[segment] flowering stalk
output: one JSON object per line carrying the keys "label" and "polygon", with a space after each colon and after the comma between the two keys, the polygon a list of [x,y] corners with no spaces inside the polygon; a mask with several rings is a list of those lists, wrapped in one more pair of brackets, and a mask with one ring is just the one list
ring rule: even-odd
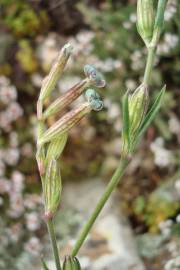
{"label": "flowering stalk", "polygon": [[[167,0],[159,0],[157,10],[156,18],[154,22],[154,29],[152,34],[152,26],[153,20],[151,17],[147,25],[141,25],[138,30],[143,38],[148,49],[148,54],[145,72],[143,82],[141,86],[135,90],[135,91],[132,95],[126,94],[123,103],[123,141],[122,152],[120,162],[118,167],[112,177],[103,194],[99,200],[92,214],[80,233],[79,237],[76,242],[71,254],[75,257],[85,240],[98,216],[109,198],[114,189],[123,175],[131,159],[134,150],[141,136],[147,128],[155,116],[160,106],[165,89],[165,87],[161,90],[159,94],[154,103],[146,115],[148,97],[147,88],[149,83],[151,72],[156,51],[157,44],[162,30],[164,19],[164,14]],[[140,8],[140,5],[145,4],[151,5],[153,1],[149,0],[138,0],[138,16],[137,20],[140,20],[140,23],[146,23],[145,19],[148,11],[147,8]],[[124,144],[126,144],[126,149],[124,152]]]}
{"label": "flowering stalk", "polygon": [[[89,85],[93,85],[100,88],[104,86],[105,82],[101,74],[92,66],[88,65],[88,73],[86,70],[87,66],[85,66],[85,73],[87,78],[70,89],[62,96],[56,100],[43,112],[44,101],[50,96],[58,81],[59,77],[62,73],[64,69],[72,50],[71,44],[66,44],[62,49],[50,71],[49,75],[44,79],[37,104],[37,118],[38,122],[37,139],[37,152],[36,156],[42,183],[42,187],[45,207],[45,218],[52,246],[56,268],[56,270],[61,270],[60,258],[54,229],[53,221],[54,217],[57,212],[60,203],[62,187],[60,165],[58,160],[66,144],[68,136],[68,131],[80,121],[84,117],[93,110],[98,111],[104,107],[99,95],[92,89],[87,90],[87,101],[82,104],[77,108],[70,111],[63,116],[50,127],[46,128],[46,120],[50,116],[68,107]],[[67,257],[63,265],[63,269],[80,270],[80,265],[77,258]],[[45,270],[49,270],[45,262],[42,257],[42,265]]]}
{"label": "flowering stalk", "polygon": [[104,206],[109,198],[111,194],[117,185],[119,181],[119,180],[123,175],[129,163],[130,159],[126,158],[122,158],[120,161],[119,165],[116,170],[112,177],[103,194],[97,204],[94,210],[86,224],[85,224],[73,249],[71,253],[73,255],[71,256],[76,256],[78,252],[90,231],[93,225]]}

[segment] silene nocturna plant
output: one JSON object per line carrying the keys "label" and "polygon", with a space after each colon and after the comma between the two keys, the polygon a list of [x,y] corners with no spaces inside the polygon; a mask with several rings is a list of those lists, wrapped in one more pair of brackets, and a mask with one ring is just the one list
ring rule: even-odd
{"label": "silene nocturna plant", "polygon": [[[56,268],[56,270],[80,270],[81,266],[76,256],[80,249],[99,214],[124,173],[133,156],[133,154],[143,134],[147,129],[159,110],[165,91],[165,85],[159,92],[153,104],[149,108],[149,90],[150,80],[158,43],[164,24],[164,16],[167,0],[159,0],[156,8],[154,7],[153,0],[137,0],[137,29],[147,49],[147,60],[143,80],[139,87],[132,92],[127,91],[122,99],[122,112],[123,118],[122,143],[121,156],[119,164],[89,219],[83,228],[70,254],[65,257],[62,264],[60,262],[60,257],[58,248],[53,224],[53,220],[58,210],[61,198],[62,185],[60,165],[59,159],[67,142],[69,130],[79,122],[84,117],[94,111],[100,111],[104,106],[99,94],[91,87],[98,88],[105,87],[105,81],[101,73],[97,71],[95,67],[87,64],[84,68],[85,78],[70,89],[64,94],[51,103],[48,107],[44,109],[46,99],[50,97],[61,75],[72,52],[72,46],[68,43],[63,47],[51,69],[49,74],[43,81],[37,105],[37,152],[36,157],[41,178],[44,201],[45,210],[44,214],[52,246]],[[85,92],[86,101],[77,107],[64,114],[57,122],[48,128],[46,123],[48,118],[67,108],[75,100]],[[44,270],[49,270],[45,262],[42,257],[42,266]]]}

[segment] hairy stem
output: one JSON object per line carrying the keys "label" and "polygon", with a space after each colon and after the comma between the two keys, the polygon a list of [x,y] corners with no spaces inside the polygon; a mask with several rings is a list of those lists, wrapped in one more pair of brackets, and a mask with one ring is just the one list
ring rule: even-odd
{"label": "hairy stem", "polygon": [[82,230],[78,239],[72,251],[72,256],[76,256],[76,255],[81,247],[87,236],[97,218],[114,189],[116,187],[126,168],[129,163],[129,159],[121,159],[118,167],[112,177],[104,192],[96,206],[96,207],[93,212],[89,219]]}
{"label": "hairy stem", "polygon": [[49,235],[51,240],[52,248],[54,256],[56,266],[56,270],[61,270],[60,260],[58,250],[56,238],[55,234],[54,227],[52,219],[48,219],[47,224]]}

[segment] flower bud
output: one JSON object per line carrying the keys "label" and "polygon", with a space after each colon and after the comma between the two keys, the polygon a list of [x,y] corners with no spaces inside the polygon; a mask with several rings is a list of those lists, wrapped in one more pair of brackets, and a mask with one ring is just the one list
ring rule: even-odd
{"label": "flower bud", "polygon": [[101,88],[105,86],[106,82],[102,74],[99,72],[97,70],[93,65],[85,65],[84,69],[85,75],[89,78],[91,83],[95,86],[99,88]]}
{"label": "flower bud", "polygon": [[129,114],[130,132],[130,137],[134,136],[140,125],[146,113],[148,102],[148,92],[147,85],[145,84],[141,84],[134,92],[134,93],[129,95],[128,100],[129,110]]}
{"label": "flower bud", "polygon": [[152,39],[155,21],[155,17],[153,5],[153,0],[138,0],[137,5],[137,29],[141,37],[144,41],[146,45],[148,45]]}
{"label": "flower bud", "polygon": [[62,187],[61,181],[60,166],[57,160],[53,159],[49,162],[47,168],[45,177],[43,181],[43,186],[45,205],[45,216],[48,220],[48,218],[52,218],[56,212],[60,202]]}
{"label": "flower bud", "polygon": [[76,99],[80,96],[85,89],[89,86],[89,81],[88,79],[83,80],[83,81],[78,83],[61,96],[52,103],[46,110],[43,114],[43,118],[45,119],[50,116],[64,109]]}
{"label": "flower bud", "polygon": [[133,94],[129,94],[129,95],[126,100],[127,102],[127,106],[128,107],[124,108],[123,114],[124,112],[123,119],[124,123],[123,121],[122,146],[122,156],[126,156],[133,151],[134,145],[135,140],[137,139],[138,133],[139,128],[145,116],[147,108],[148,102],[148,92],[147,85],[145,84],[141,84],[134,92]]}
{"label": "flower bud", "polygon": [[68,42],[62,49],[57,58],[57,59],[52,67],[48,76],[43,80],[42,87],[40,93],[39,99],[41,100],[45,100],[51,93],[55,87],[59,79],[60,75],[61,75],[70,56],[72,51],[72,47]]}
{"label": "flower bud", "polygon": [[86,102],[77,108],[67,113],[59,120],[52,125],[43,135],[40,139],[39,141],[39,145],[43,145],[45,143],[58,138],[63,134],[70,130],[73,126],[77,124],[85,115],[89,113],[92,109],[89,102]]}
{"label": "flower bud", "polygon": [[81,270],[81,267],[79,262],[77,258],[76,257],[66,256],[63,264],[63,270]]}

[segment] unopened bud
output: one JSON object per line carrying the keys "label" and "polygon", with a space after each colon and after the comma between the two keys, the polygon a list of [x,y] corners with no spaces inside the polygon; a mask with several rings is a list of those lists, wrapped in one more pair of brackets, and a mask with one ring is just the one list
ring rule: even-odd
{"label": "unopened bud", "polygon": [[52,67],[48,76],[43,80],[42,87],[40,93],[39,99],[41,100],[45,100],[51,93],[55,87],[59,79],[60,75],[61,75],[70,56],[72,51],[72,47],[68,42],[62,49],[58,56],[57,60],[55,62]]}
{"label": "unopened bud", "polygon": [[79,262],[77,258],[76,257],[66,256],[63,264],[63,270],[81,270],[81,267]]}
{"label": "unopened bud", "polygon": [[153,4],[153,0],[138,0],[137,5],[137,29],[141,37],[144,41],[147,46],[150,42],[152,38],[153,34],[154,27],[155,21],[155,17]]}
{"label": "unopened bud", "polygon": [[136,135],[135,134],[139,127],[146,113],[148,102],[148,92],[147,85],[145,84],[141,84],[134,92],[134,93],[129,95],[128,101],[129,107],[129,114],[130,132],[130,136]]}
{"label": "unopened bud", "polygon": [[133,94],[129,94],[127,102],[128,102],[126,110],[122,113],[126,114],[123,117],[125,122],[126,120],[127,122],[123,123],[124,129],[122,135],[122,156],[126,156],[129,154],[131,154],[134,148],[134,144],[137,138],[139,128],[145,116],[148,104],[148,92],[147,85],[145,84],[141,84],[134,92]]}
{"label": "unopened bud", "polygon": [[43,114],[43,118],[45,119],[50,116],[54,115],[55,113],[59,112],[64,109],[76,99],[80,96],[85,89],[89,86],[90,81],[87,79],[86,79],[81,82],[78,83],[61,96],[52,103],[46,110]]}
{"label": "unopened bud", "polygon": [[56,212],[60,202],[62,187],[61,181],[60,166],[57,160],[53,159],[48,163],[46,174],[43,183],[44,196],[45,204],[45,216],[48,220],[48,218],[52,218]]}
{"label": "unopened bud", "polygon": [[93,85],[99,88],[101,88],[105,86],[106,84],[106,82],[102,74],[92,65],[85,65],[84,70],[85,74],[90,80]]}

